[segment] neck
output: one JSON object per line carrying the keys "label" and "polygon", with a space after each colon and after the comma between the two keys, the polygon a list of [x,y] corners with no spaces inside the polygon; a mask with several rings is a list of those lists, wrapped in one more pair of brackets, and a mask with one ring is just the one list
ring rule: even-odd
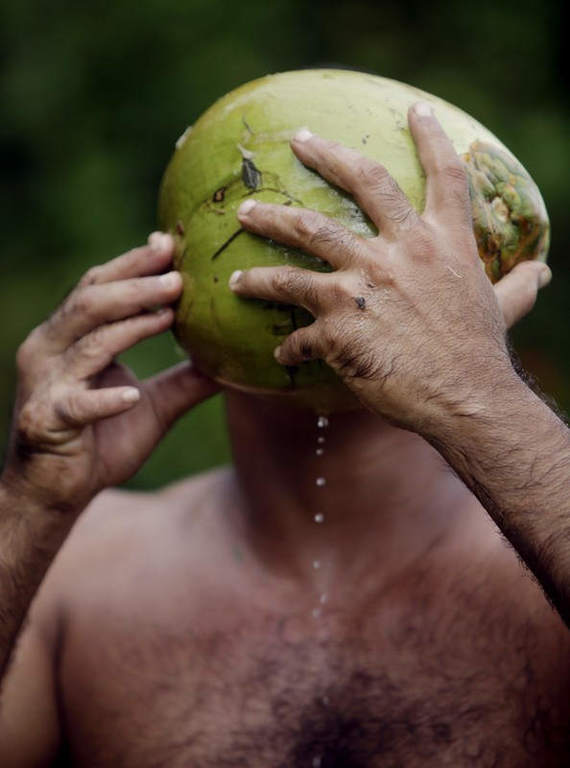
{"label": "neck", "polygon": [[365,569],[367,563],[377,563],[380,555],[383,571],[387,573],[420,556],[450,531],[470,494],[435,450],[419,436],[390,425],[383,419],[364,410],[331,415],[328,426],[319,426],[314,412],[235,392],[226,392],[228,420],[241,501],[239,515],[245,538],[255,555],[275,569],[307,578],[311,569],[325,562],[332,569],[347,575],[347,569]]}

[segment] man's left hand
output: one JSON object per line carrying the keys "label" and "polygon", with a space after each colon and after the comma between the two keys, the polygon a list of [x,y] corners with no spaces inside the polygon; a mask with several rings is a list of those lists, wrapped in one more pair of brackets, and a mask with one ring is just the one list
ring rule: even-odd
{"label": "man's left hand", "polygon": [[539,287],[547,283],[551,272],[543,263],[527,261],[518,265],[493,288],[483,269],[474,236],[469,191],[465,169],[428,105],[420,102],[409,111],[409,125],[427,178],[425,212],[419,216],[385,167],[340,144],[320,138],[303,128],[292,141],[292,149],[300,160],[335,185],[349,192],[380,232],[372,238],[362,238],[326,216],[310,210],[249,200],[238,209],[239,222],[249,231],[301,249],[328,262],[334,269],[329,274],[292,267],[262,267],[232,274],[229,287],[239,295],[301,305],[314,314],[315,322],[290,334],[276,351],[277,362],[291,366],[317,357],[326,361],[364,404],[402,427],[428,433],[434,421],[477,413],[482,396],[487,397],[501,380],[509,383],[514,375],[505,340],[505,331],[533,307]]}

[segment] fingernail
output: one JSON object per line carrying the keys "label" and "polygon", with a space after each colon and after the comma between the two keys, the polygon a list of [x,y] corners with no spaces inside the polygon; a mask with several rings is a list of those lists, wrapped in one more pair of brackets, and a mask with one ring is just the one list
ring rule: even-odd
{"label": "fingernail", "polygon": [[544,265],[539,274],[538,280],[539,288],[542,288],[549,284],[552,278],[552,272],[548,266]]}
{"label": "fingernail", "polygon": [[243,272],[242,270],[235,270],[231,275],[229,279],[229,285],[230,289],[234,289],[236,287]]}
{"label": "fingernail", "polygon": [[160,283],[165,287],[170,289],[171,288],[179,287],[181,284],[181,277],[180,273],[176,271],[172,271],[160,277]]}
{"label": "fingernail", "polygon": [[279,344],[274,350],[274,357],[279,363],[281,352],[281,347]]}
{"label": "fingernail", "polygon": [[241,203],[237,211],[237,215],[246,215],[256,206],[257,202],[255,199],[249,199]]}
{"label": "fingernail", "polygon": [[160,253],[164,252],[170,248],[171,243],[171,239],[169,235],[165,233],[156,231],[149,235],[148,242],[152,249]]}
{"label": "fingernail", "polygon": [[126,390],[122,394],[122,399],[124,402],[131,403],[138,401],[140,398],[140,392],[135,388],[131,388]]}
{"label": "fingernail", "polygon": [[423,117],[429,117],[433,115],[433,111],[431,106],[427,103],[422,101],[415,104],[414,109],[417,115]]}
{"label": "fingernail", "polygon": [[305,142],[314,136],[313,134],[308,128],[304,127],[298,130],[293,137],[293,140],[297,142]]}

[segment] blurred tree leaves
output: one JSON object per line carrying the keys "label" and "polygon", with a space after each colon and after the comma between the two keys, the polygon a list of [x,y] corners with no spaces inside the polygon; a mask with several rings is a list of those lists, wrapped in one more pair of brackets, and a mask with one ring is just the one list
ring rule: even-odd
{"label": "blurred tree leaves", "polygon": [[[8,0],[0,10],[1,103],[4,111],[0,133],[3,248],[1,266],[0,432],[6,433],[14,382],[13,359],[18,342],[51,311],[85,269],[145,240],[154,227],[157,186],[178,135],[215,99],[245,81],[273,72],[318,65],[349,66],[409,82],[457,104],[487,125],[516,153],[540,185],[553,222],[553,240],[550,261],[556,278],[513,336],[522,358],[566,410],[570,407],[570,370],[568,332],[570,222],[567,213],[570,158],[566,41],[561,2],[531,0],[483,0],[467,5],[445,0],[424,3],[351,1],[245,0],[240,4],[219,0],[123,0],[74,3],[64,0]],[[216,398],[185,417],[134,480],[136,487],[151,487],[229,459],[221,402]],[[179,360],[171,336],[146,342],[125,357],[141,376]]]}

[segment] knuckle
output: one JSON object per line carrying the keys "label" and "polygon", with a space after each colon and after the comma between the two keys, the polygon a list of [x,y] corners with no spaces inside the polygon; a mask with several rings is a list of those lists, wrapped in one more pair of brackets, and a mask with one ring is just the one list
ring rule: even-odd
{"label": "knuckle", "polygon": [[56,408],[57,415],[67,424],[71,426],[79,426],[82,422],[82,409],[79,397],[77,393],[72,391],[65,398],[65,399],[57,403]]}
{"label": "knuckle", "polygon": [[340,228],[332,223],[324,222],[320,219],[316,224],[313,233],[309,238],[309,245],[329,244],[334,243],[337,248],[345,248],[347,239]]}
{"label": "knuckle", "polygon": [[35,356],[32,348],[33,344],[31,334],[19,346],[16,353],[16,364],[19,372],[26,372],[31,365]]}
{"label": "knuckle", "polygon": [[319,353],[311,333],[301,329],[289,335],[282,345],[281,356],[283,359],[296,362],[308,361],[317,357]]}
{"label": "knuckle", "polygon": [[299,272],[293,268],[286,268],[275,273],[273,279],[273,287],[278,291],[287,294],[287,295],[293,293],[301,287],[304,281],[304,276]]}
{"label": "knuckle", "polygon": [[371,380],[380,377],[381,365],[377,355],[368,349],[362,342],[357,341],[352,344],[345,343],[336,345],[336,348],[331,347],[326,361],[343,379],[356,380]]}
{"label": "knuckle", "polygon": [[305,240],[312,237],[318,227],[317,216],[314,212],[308,211],[304,211],[297,214],[294,219],[294,229],[295,233],[300,239]]}
{"label": "knuckle", "polygon": [[91,360],[96,360],[105,354],[105,330],[100,328],[93,331],[79,341],[78,346],[82,357]]}
{"label": "knuckle", "polygon": [[314,355],[313,346],[308,340],[298,342],[298,347],[300,355],[303,359],[308,360],[312,359]]}
{"label": "knuckle", "polygon": [[89,268],[79,281],[78,286],[82,288],[90,286],[95,284],[99,281],[101,276],[102,270],[101,266],[94,266]]}
{"label": "knuckle", "polygon": [[457,187],[464,187],[467,191],[467,177],[465,168],[458,158],[455,160],[450,160],[443,164],[439,170],[440,175],[447,184],[456,186]]}
{"label": "knuckle", "polygon": [[64,308],[65,313],[74,314],[78,314],[86,316],[90,316],[94,310],[94,304],[92,291],[88,288],[82,288],[74,294]]}
{"label": "knuckle", "polygon": [[386,169],[383,165],[364,158],[357,164],[357,176],[364,184],[381,190],[386,188],[389,183],[390,178]]}
{"label": "knuckle", "polygon": [[123,291],[122,300],[128,304],[136,304],[140,302],[142,298],[149,294],[149,291],[154,292],[158,288],[163,288],[160,276],[153,281],[145,281],[139,278],[135,278],[124,282],[120,289]]}
{"label": "knuckle", "polygon": [[536,283],[525,280],[522,287],[520,304],[523,314],[526,314],[532,310],[537,300],[537,294]]}
{"label": "knuckle", "polygon": [[16,426],[17,438],[18,442],[28,445],[41,442],[43,431],[43,425],[41,415],[42,410],[33,400],[29,400],[22,408],[19,413]]}
{"label": "knuckle", "polygon": [[16,352],[16,363],[17,369],[20,373],[24,373],[31,369],[38,367],[39,361],[43,356],[46,340],[46,325],[49,321],[46,321],[39,326],[33,329],[19,346]]}
{"label": "knuckle", "polygon": [[390,220],[399,225],[403,225],[413,223],[415,216],[415,212],[411,206],[404,203],[398,198],[394,198],[395,205],[389,216]]}
{"label": "knuckle", "polygon": [[299,337],[299,331],[290,334],[281,344],[281,358],[287,360],[298,359],[301,355],[301,345]]}

